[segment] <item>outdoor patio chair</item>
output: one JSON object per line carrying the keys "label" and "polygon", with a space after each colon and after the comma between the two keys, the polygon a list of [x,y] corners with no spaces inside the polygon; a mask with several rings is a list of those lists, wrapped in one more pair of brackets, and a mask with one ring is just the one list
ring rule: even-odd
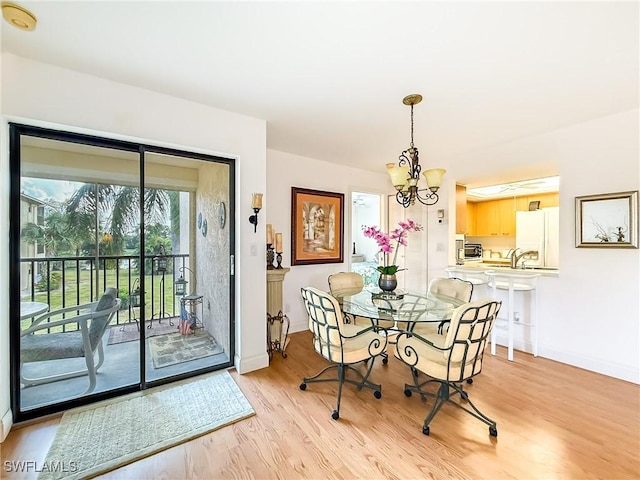
{"label": "outdoor patio chair", "polygon": [[[20,378],[25,387],[63,380],[85,375],[89,375],[89,386],[84,395],[91,393],[96,386],[96,374],[104,360],[102,337],[114,315],[120,307],[122,301],[117,298],[117,289],[108,287],[98,302],[64,308],[46,313],[37,318],[28,329],[21,332],[20,355]],[[73,358],[84,357],[87,369],[36,378],[26,378],[22,370],[26,363]],[[78,330],[56,332],[56,331],[74,324],[78,325]],[[98,354],[98,363],[94,363],[96,350]]]}

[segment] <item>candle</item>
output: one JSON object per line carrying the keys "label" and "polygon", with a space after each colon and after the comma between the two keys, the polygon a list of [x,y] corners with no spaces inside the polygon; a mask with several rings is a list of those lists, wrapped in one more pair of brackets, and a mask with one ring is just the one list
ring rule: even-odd
{"label": "candle", "polygon": [[273,244],[273,229],[272,224],[267,224],[267,244]]}
{"label": "candle", "polygon": [[253,209],[261,209],[262,207],[262,198],[263,194],[261,193],[253,193],[252,196],[252,205],[251,205]]}
{"label": "candle", "polygon": [[275,250],[277,253],[281,253],[283,252],[282,243],[282,233],[276,233],[275,236]]}

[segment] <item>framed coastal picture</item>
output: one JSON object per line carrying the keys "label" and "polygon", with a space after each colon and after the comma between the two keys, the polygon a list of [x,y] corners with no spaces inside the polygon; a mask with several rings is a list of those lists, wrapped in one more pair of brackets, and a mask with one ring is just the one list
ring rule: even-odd
{"label": "framed coastal picture", "polygon": [[292,254],[291,265],[301,265],[331,263],[342,263],[344,258],[343,246],[344,218],[344,194],[292,187],[291,192],[291,250]]}
{"label": "framed coastal picture", "polygon": [[576,197],[576,247],[609,248],[638,248],[638,191],[623,192]]}

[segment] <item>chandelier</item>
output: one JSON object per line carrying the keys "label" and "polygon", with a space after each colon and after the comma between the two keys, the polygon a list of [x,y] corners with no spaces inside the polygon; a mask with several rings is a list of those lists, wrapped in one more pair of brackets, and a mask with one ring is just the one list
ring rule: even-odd
{"label": "chandelier", "polygon": [[397,191],[396,196],[396,200],[405,208],[415,204],[416,199],[421,203],[425,205],[435,205],[439,199],[437,192],[442,182],[446,170],[437,168],[426,170],[424,173],[428,188],[420,190],[418,187],[418,182],[420,178],[421,168],[419,161],[418,149],[414,145],[413,133],[414,129],[413,112],[414,105],[422,102],[422,96],[418,94],[407,95],[403,100],[403,104],[411,106],[411,140],[409,148],[400,154],[398,164],[390,163],[386,164],[387,170],[391,178],[392,183]]}

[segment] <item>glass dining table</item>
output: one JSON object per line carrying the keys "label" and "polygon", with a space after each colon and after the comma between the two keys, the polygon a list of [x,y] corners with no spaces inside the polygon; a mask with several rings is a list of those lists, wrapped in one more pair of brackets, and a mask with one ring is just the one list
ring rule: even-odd
{"label": "glass dining table", "polygon": [[[336,298],[347,316],[365,317],[371,320],[373,325],[388,330],[400,332],[405,331],[412,331],[417,322],[443,322],[450,321],[454,310],[465,302],[455,298],[430,292],[424,292],[397,290],[390,294],[377,290],[364,290],[357,294]],[[393,327],[381,326],[393,324]]]}

